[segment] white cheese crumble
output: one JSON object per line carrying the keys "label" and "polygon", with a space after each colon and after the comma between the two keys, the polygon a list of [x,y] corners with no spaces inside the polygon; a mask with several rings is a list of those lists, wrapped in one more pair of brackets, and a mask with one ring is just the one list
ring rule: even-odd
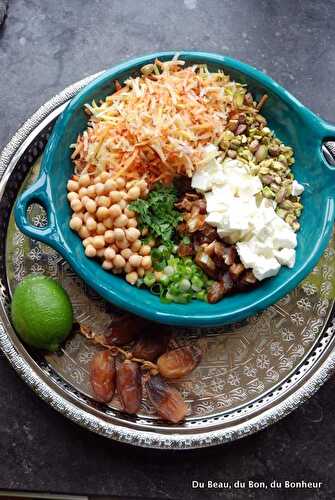
{"label": "white cheese crumble", "polygon": [[[274,202],[264,199],[258,207],[256,200],[256,194],[262,190],[262,183],[258,176],[251,175],[249,166],[236,160],[228,159],[222,162],[217,159],[215,153],[217,149],[214,145],[206,146],[205,152],[211,159],[196,171],[192,178],[192,187],[204,194],[207,205],[207,214],[206,221],[217,229],[218,235],[230,243],[236,243],[237,251],[244,266],[251,269],[258,281],[277,275],[282,265],[293,267],[295,263],[295,249],[297,245],[296,235],[289,224],[288,224],[276,214]],[[294,181],[292,187],[292,193],[296,196],[300,195],[304,188],[298,182]]]}
{"label": "white cheese crumble", "polygon": [[292,194],[294,196],[299,196],[303,193],[304,189],[303,185],[302,185],[295,180],[293,180],[292,187],[291,195]]}

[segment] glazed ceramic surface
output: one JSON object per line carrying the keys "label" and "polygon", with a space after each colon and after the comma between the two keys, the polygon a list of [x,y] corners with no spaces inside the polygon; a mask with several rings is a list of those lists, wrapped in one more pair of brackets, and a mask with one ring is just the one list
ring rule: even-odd
{"label": "glazed ceramic surface", "polygon": [[[321,151],[324,140],[335,138],[335,128],[316,116],[268,76],[248,65],[230,58],[214,54],[191,52],[181,52],[180,57],[189,63],[206,63],[210,70],[224,69],[236,81],[247,84],[250,91],[258,98],[265,93],[270,97],[263,111],[270,126],[282,141],[294,148],[296,162],[293,170],[297,178],[305,187],[303,198],[304,210],[301,219],[301,229],[298,235],[297,263],[293,269],[283,268],[277,276],[265,281],[256,289],[247,293],[233,295],[213,305],[198,301],[185,305],[171,304],[162,304],[159,299],[148,291],[130,286],[126,281],[103,270],[99,263],[86,257],[80,239],[69,227],[70,209],[67,199],[66,183],[73,171],[69,146],[87,126],[87,117],[82,109],[85,103],[101,99],[114,92],[114,80],[123,81],[130,76],[137,75],[141,67],[157,58],[164,60],[171,59],[174,53],[167,52],[149,55],[127,62],[108,70],[87,86],[73,99],[58,120],[46,149],[39,178],[18,200],[15,210],[16,223],[22,232],[53,247],[67,260],[75,272],[103,297],[112,303],[146,318],[163,323],[186,326],[216,326],[239,321],[266,308],[294,289],[313,268],[319,259],[330,238],[334,221],[335,189],[335,169],[326,162]],[[44,228],[33,227],[27,218],[27,209],[32,202],[38,202],[47,210],[49,224]]]}

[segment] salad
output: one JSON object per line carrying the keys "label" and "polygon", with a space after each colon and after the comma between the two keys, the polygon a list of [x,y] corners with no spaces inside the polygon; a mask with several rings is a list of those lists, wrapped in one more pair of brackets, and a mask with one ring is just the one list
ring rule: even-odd
{"label": "salad", "polygon": [[87,127],[71,147],[74,172],[67,185],[69,202],[73,213],[69,223],[72,230],[79,234],[87,257],[99,260],[104,269],[125,278],[130,285],[147,288],[165,302],[187,303],[194,299],[215,303],[229,294],[252,289],[263,280],[276,275],[282,266],[294,267],[300,216],[303,208],[300,198],[304,188],[294,177],[291,167],[294,162],[293,149],[283,144],[269,127],[261,111],[267,100],[266,94],[257,101],[243,84],[237,83],[222,71],[212,72],[204,65],[187,65],[176,57],[169,61],[156,61],[143,67],[140,76],[128,78],[123,85],[115,81],[115,92],[98,103],[94,101],[85,105],[88,121]]}

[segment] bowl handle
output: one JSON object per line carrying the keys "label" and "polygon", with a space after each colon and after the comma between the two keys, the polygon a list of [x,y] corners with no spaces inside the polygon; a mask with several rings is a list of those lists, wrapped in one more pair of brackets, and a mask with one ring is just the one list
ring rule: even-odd
{"label": "bowl handle", "polygon": [[[60,247],[60,240],[56,229],[55,214],[50,195],[50,188],[48,180],[45,174],[42,174],[35,183],[31,186],[19,196],[16,202],[14,210],[15,220],[18,227],[22,232],[31,238],[39,240],[57,249]],[[32,203],[38,203],[46,210],[48,222],[45,227],[37,227],[31,224],[31,223],[27,217],[27,210]]]}
{"label": "bowl handle", "polygon": [[335,167],[335,125],[326,122],[322,120],[322,151],[328,167]]}

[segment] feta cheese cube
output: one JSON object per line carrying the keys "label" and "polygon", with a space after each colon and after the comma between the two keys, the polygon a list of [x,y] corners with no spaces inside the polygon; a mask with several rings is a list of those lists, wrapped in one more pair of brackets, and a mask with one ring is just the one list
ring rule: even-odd
{"label": "feta cheese cube", "polygon": [[201,192],[205,192],[210,190],[211,186],[211,179],[207,172],[206,172],[201,169],[199,169],[199,170],[195,172],[192,178],[191,184],[194,189],[196,189]]}
{"label": "feta cheese cube", "polygon": [[216,227],[220,227],[221,228],[225,223],[225,218],[222,212],[217,212],[213,211],[208,214],[206,218],[206,222]]}
{"label": "feta cheese cube", "polygon": [[295,264],[296,255],[296,251],[293,249],[288,248],[284,248],[281,250],[276,250],[274,251],[274,255],[280,264],[283,265],[287,266],[291,269]]}
{"label": "feta cheese cube", "polygon": [[269,238],[268,238],[264,241],[255,240],[255,250],[258,255],[263,256],[267,258],[271,258],[274,257],[274,253],[275,251],[273,247],[273,243],[271,239]]}
{"label": "feta cheese cube", "polygon": [[277,275],[281,267],[279,263],[276,258],[266,258],[262,256],[259,256],[253,268],[253,272],[256,278],[260,281],[273,276]]}
{"label": "feta cheese cube", "polygon": [[292,190],[291,192],[293,196],[300,196],[303,192],[304,190],[304,186],[299,183],[295,180],[293,180],[292,186]]}
{"label": "feta cheese cube", "polygon": [[296,235],[291,228],[288,230],[285,228],[284,230],[278,231],[274,234],[273,241],[273,245],[276,250],[282,249],[283,248],[287,248],[294,249],[297,245],[297,240]]}
{"label": "feta cheese cube", "polygon": [[253,268],[257,260],[257,255],[253,246],[252,242],[248,241],[250,242],[239,242],[236,244],[236,248],[241,261],[246,268]]}

